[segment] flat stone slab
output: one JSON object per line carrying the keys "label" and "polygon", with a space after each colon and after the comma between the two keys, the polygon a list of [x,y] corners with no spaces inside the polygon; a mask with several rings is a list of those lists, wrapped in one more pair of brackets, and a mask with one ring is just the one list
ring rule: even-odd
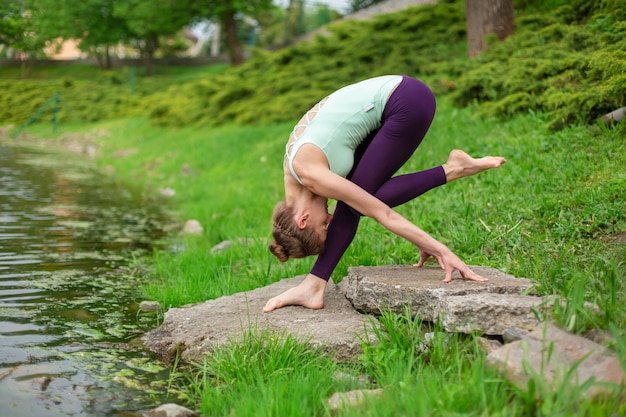
{"label": "flat stone slab", "polygon": [[410,265],[399,266],[352,267],[348,270],[346,296],[358,310],[379,315],[385,310],[391,310],[397,313],[403,313],[405,305],[411,305],[414,313],[421,313],[422,320],[430,320],[434,319],[433,315],[439,300],[445,297],[473,294],[522,294],[533,287],[532,281],[524,278],[517,278],[493,268],[478,266],[469,266],[473,271],[490,280],[486,282],[476,282],[462,278],[459,273],[455,271],[452,283],[442,283],[446,273],[438,267],[427,267],[417,268]]}
{"label": "flat stone slab", "polygon": [[[617,388],[626,382],[625,376],[617,356],[601,345],[580,336],[571,334],[550,323],[538,327],[518,341],[510,343],[490,353],[487,357],[487,364],[496,367],[523,391],[528,390],[528,382],[530,378],[540,378],[542,383],[547,383],[552,389],[557,390],[566,382],[574,387],[582,385],[593,377],[596,383],[606,383],[613,384]],[[592,397],[611,392],[607,385],[593,384],[582,395]]]}
{"label": "flat stone slab", "polygon": [[167,360],[172,360],[179,351],[182,360],[187,362],[201,360],[204,353],[234,341],[241,341],[250,331],[260,333],[264,331],[275,333],[278,337],[291,335],[329,352],[335,361],[341,363],[354,362],[361,353],[361,341],[367,339],[374,341],[372,333],[372,321],[365,315],[356,312],[339,287],[330,281],[325,294],[325,309],[313,310],[295,306],[284,307],[269,313],[264,313],[262,309],[267,300],[297,285],[303,280],[304,276],[294,278],[286,279],[268,286],[250,291],[238,293],[202,303],[168,310],[160,327],[146,334],[143,339],[146,346]]}
{"label": "flat stone slab", "polygon": [[451,332],[455,331],[466,334],[475,333],[490,335],[503,335],[505,331],[512,328],[530,331],[537,327],[549,313],[549,309],[552,305],[552,298],[547,298],[514,294],[479,293],[479,294],[456,295],[443,297],[438,304],[433,316],[440,318],[444,330]]}
{"label": "flat stone slab", "polygon": [[445,272],[437,267],[426,267],[418,268],[409,266],[350,267],[346,280],[346,296],[357,310],[375,315],[379,315],[386,311],[403,314],[408,306],[413,316],[425,321],[436,321],[442,318],[446,331],[475,332],[490,334],[501,334],[509,327],[533,328],[539,323],[532,310],[544,304],[543,298],[524,294],[532,292],[533,282],[527,279],[515,277],[493,268],[478,266],[471,266],[472,270],[490,280],[486,282],[477,282],[464,279],[455,271],[452,283],[444,283]]}

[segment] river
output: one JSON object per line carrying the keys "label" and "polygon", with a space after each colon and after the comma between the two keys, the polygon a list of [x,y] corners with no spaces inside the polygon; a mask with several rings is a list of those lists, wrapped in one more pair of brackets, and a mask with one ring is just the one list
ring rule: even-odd
{"label": "river", "polygon": [[83,157],[31,147],[4,146],[0,143],[0,417],[77,416],[117,416],[166,403],[168,370],[137,342],[143,333],[158,324],[156,315],[138,311],[137,274],[133,274],[134,260],[150,251],[163,235],[162,222],[165,216],[155,201],[149,204],[136,191],[121,186],[97,171]]}

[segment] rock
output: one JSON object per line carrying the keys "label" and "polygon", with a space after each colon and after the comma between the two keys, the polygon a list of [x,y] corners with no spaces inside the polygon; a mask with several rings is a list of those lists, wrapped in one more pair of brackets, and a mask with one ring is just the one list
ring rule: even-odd
{"label": "rock", "polygon": [[146,347],[168,359],[172,358],[178,351],[183,361],[201,361],[205,352],[213,350],[234,341],[242,341],[244,336],[251,331],[256,332],[269,331],[279,337],[291,335],[314,346],[323,348],[336,361],[341,363],[354,362],[362,352],[361,345],[363,340],[375,341],[370,318],[355,311],[337,285],[329,282],[325,295],[325,309],[313,310],[295,306],[284,307],[269,313],[263,313],[262,309],[267,300],[297,285],[303,280],[304,275],[281,281],[265,287],[246,292],[239,293],[187,307],[171,309],[165,313],[163,324],[143,337]]}
{"label": "rock", "polygon": [[626,107],[622,107],[622,108],[617,109],[601,117],[602,122],[606,125],[610,125],[616,122],[618,122],[624,118],[626,114]]}
{"label": "rock", "polygon": [[475,333],[494,335],[502,335],[506,329],[513,327],[533,329],[540,323],[534,311],[543,311],[546,315],[545,298],[532,296],[524,296],[516,294],[500,294],[484,293],[482,294],[471,294],[442,297],[434,310],[435,316],[442,320],[443,328],[448,331],[455,331],[466,334]]}
{"label": "rock", "polygon": [[410,305],[413,315],[424,321],[436,321],[443,317],[444,330],[449,331],[457,331],[467,333],[480,332],[488,334],[499,334],[509,327],[533,327],[539,322],[531,310],[545,302],[541,297],[520,295],[531,291],[533,284],[529,279],[517,278],[492,268],[477,266],[471,266],[474,271],[490,280],[486,282],[476,282],[463,279],[457,272],[453,276],[453,281],[447,284],[442,282],[445,274],[440,268],[434,267],[416,268],[412,266],[379,266],[377,267],[352,267],[348,271],[346,295],[357,310],[379,315],[386,309],[399,314],[403,313],[406,305]]}
{"label": "rock", "polygon": [[139,149],[135,148],[130,149],[116,151],[113,155],[115,158],[123,158],[135,155],[139,152]]}
{"label": "rock", "polygon": [[233,245],[233,242],[230,240],[225,240],[214,246],[210,249],[210,253],[212,254],[220,252],[222,252]]}
{"label": "rock", "polygon": [[494,351],[502,347],[504,345],[497,340],[491,339],[484,337],[479,337],[477,340],[480,349],[486,353],[488,355]]}
{"label": "rock", "polygon": [[176,192],[174,189],[167,187],[162,187],[157,189],[157,192],[163,196],[167,197],[171,197],[175,196]]}
{"label": "rock", "polygon": [[198,414],[184,407],[172,403],[162,405],[154,409],[146,411],[142,413],[142,417],[198,417]]}
{"label": "rock", "polygon": [[592,329],[587,331],[583,336],[588,339],[603,346],[607,346],[611,345],[615,343],[615,338],[611,332],[607,330],[596,329]]}
{"label": "rock", "polygon": [[512,327],[504,330],[502,334],[503,339],[505,343],[510,343],[515,341],[522,340],[528,333],[528,331],[526,330],[514,327]]}
{"label": "rock", "polygon": [[371,382],[370,376],[365,374],[359,375],[357,376],[340,370],[335,372],[334,377],[335,380],[344,383],[350,384],[351,387],[355,387],[362,388],[370,384]]}
{"label": "rock", "polygon": [[201,235],[203,232],[203,228],[199,221],[195,220],[191,219],[193,220],[187,220],[181,232],[181,234],[188,235],[188,234],[197,235]]}
{"label": "rock", "polygon": [[91,144],[87,144],[84,148],[84,152],[87,156],[88,158],[92,160],[95,159],[95,158],[97,154],[97,148],[95,145]]}
{"label": "rock", "polygon": [[2,127],[0,127],[0,137],[8,137],[10,132],[15,128],[14,124],[10,124]]}
{"label": "rock", "polygon": [[157,312],[161,310],[160,304],[158,302],[152,301],[141,301],[139,305],[139,310],[144,311],[152,311]]}
{"label": "rock", "polygon": [[46,391],[48,387],[52,381],[52,377],[48,376],[42,376],[44,377],[34,378],[30,380],[30,384],[40,391]]}
{"label": "rock", "polygon": [[243,245],[247,244],[251,244],[255,243],[255,239],[249,238],[237,238],[235,242],[228,240],[223,241],[216,245],[211,248],[210,253],[214,254],[215,253],[222,252],[224,251],[235,244],[235,243]]}
{"label": "rock", "polygon": [[[480,337],[477,342],[487,354],[489,362],[500,367],[513,378],[520,380],[520,387],[527,386],[522,364],[527,361],[537,369],[541,369],[542,355],[546,356],[546,345],[554,342],[553,366],[547,368],[548,377],[554,379],[555,369],[569,370],[577,360],[582,362],[577,371],[582,383],[592,375],[600,380],[618,383],[624,379],[618,360],[604,351],[600,345],[584,338],[571,335],[550,325],[542,343],[544,325],[539,323],[533,311],[550,308],[555,299],[520,295],[532,291],[532,283],[525,279],[517,279],[490,268],[472,267],[480,274],[489,278],[490,282],[482,283],[458,279],[449,284],[442,283],[443,273],[439,268],[417,268],[404,266],[350,268],[348,277],[337,286],[330,281],[325,294],[325,307],[318,311],[295,306],[289,306],[264,314],[262,308],[267,300],[299,284],[305,276],[286,279],[269,286],[167,311],[161,326],[143,337],[146,347],[172,361],[178,354],[183,362],[201,361],[206,353],[234,342],[240,342],[251,333],[281,337],[290,335],[325,351],[338,363],[358,361],[363,341],[376,343],[373,328],[376,324],[370,316],[360,314],[353,308],[378,314],[387,306],[398,314],[405,314],[405,305],[409,305],[413,314],[423,320],[443,323],[443,337],[454,331],[479,332],[496,337]],[[426,351],[438,333],[427,333],[417,349]],[[498,341],[502,339],[510,343],[503,346]]]}
{"label": "rock", "polygon": [[99,138],[109,137],[112,135],[111,132],[105,129],[100,129],[96,132],[96,136]]}
{"label": "rock", "polygon": [[190,165],[187,163],[185,163],[181,166],[180,173],[182,176],[186,176],[190,174],[192,170]]}
{"label": "rock", "polygon": [[424,340],[418,344],[417,348],[417,352],[421,354],[425,354],[429,350],[431,346],[433,341],[437,337],[442,338],[444,346],[447,346],[449,340],[451,335],[447,333],[439,332],[429,332],[424,334]]}
{"label": "rock", "polygon": [[542,378],[541,384],[546,383],[553,389],[557,391],[565,382],[579,387],[591,378],[595,379],[595,383],[581,394],[589,398],[610,392],[606,385],[602,386],[596,383],[604,383],[623,384],[626,380],[618,358],[603,346],[582,337],[571,334],[548,322],[524,336],[522,340],[511,343],[493,352],[487,356],[487,364],[494,366],[499,369],[521,390],[527,390],[529,378]]}
{"label": "rock", "polygon": [[356,390],[345,392],[338,392],[333,394],[328,400],[328,405],[331,410],[337,410],[345,405],[356,406],[360,404],[368,396],[378,396],[383,393],[383,389],[376,389],[372,390]]}

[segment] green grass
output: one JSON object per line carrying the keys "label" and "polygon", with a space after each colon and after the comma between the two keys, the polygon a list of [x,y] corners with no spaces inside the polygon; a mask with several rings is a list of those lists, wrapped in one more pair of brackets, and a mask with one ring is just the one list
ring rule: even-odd
{"label": "green grass", "polygon": [[349,388],[349,382],[334,380],[338,366],[317,350],[291,336],[284,336],[262,332],[252,331],[246,335],[242,343],[232,342],[207,355],[203,363],[197,365],[197,370],[183,388],[188,400],[206,415],[291,416],[312,415],[321,414],[324,409],[323,398],[332,394],[332,389],[339,387],[343,389]]}

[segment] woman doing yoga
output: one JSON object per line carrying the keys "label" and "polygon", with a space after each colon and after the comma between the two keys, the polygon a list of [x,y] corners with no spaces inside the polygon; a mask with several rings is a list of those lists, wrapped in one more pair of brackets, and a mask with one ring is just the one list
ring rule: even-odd
{"label": "woman doing yoga", "polygon": [[[475,281],[487,281],[475,273],[447,247],[391,209],[415,198],[431,189],[451,181],[497,167],[506,162],[504,158],[489,156],[476,159],[459,150],[453,150],[444,164],[424,171],[394,176],[414,152],[426,134],[434,117],[436,105],[434,95],[423,82],[407,76],[389,75],[369,79],[341,88],[322,100],[306,113],[295,127],[288,141],[284,163],[284,177],[285,199],[275,206],[273,217],[273,241],[268,249],[281,261],[319,254],[314,267],[301,284],[269,300],[264,308],[265,313],[287,305],[299,305],[316,310],[324,306],[324,291],[328,280],[343,254],[354,238],[361,216],[370,216],[391,232],[408,240],[420,249],[419,268],[430,256],[434,257],[445,272],[444,282],[451,282],[453,271],[458,270],[463,278]],[[333,216],[328,211],[328,199],[338,200]]]}

